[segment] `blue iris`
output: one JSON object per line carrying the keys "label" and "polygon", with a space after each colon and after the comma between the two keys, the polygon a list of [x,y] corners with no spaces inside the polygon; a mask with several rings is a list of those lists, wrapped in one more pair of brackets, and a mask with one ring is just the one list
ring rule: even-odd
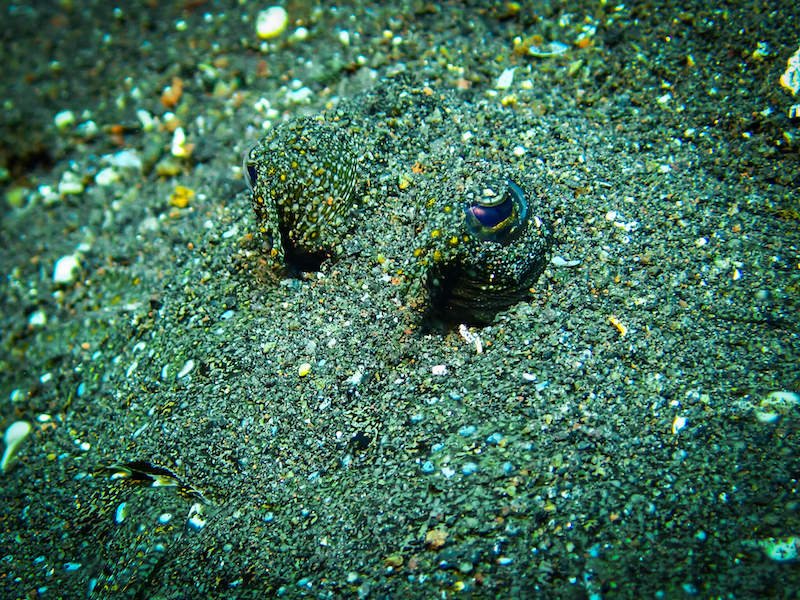
{"label": "blue iris", "polygon": [[506,245],[518,237],[523,231],[527,221],[529,207],[523,191],[516,183],[507,178],[503,197],[501,201],[496,203],[491,203],[481,200],[474,201],[465,207],[466,222],[469,232],[484,241],[491,241]]}

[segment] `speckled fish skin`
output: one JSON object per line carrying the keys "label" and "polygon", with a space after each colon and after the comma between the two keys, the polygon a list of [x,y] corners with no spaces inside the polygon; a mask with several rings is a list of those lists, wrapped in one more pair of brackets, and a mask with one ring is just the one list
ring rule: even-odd
{"label": "speckled fish skin", "polygon": [[[390,259],[401,300],[423,318],[475,324],[489,324],[499,312],[530,296],[530,290],[547,264],[553,237],[541,210],[553,196],[544,175],[510,165],[480,144],[463,145],[461,125],[447,116],[455,113],[451,96],[433,94],[404,77],[339,106],[333,113],[317,118],[301,118],[276,126],[246,155],[244,169],[253,189],[252,201],[258,227],[270,245],[272,258],[283,264],[299,256],[334,257],[349,244],[362,250],[379,247]],[[409,168],[420,156],[429,158],[410,186],[392,186],[387,174]],[[359,216],[369,222],[364,228],[352,212],[360,182],[370,180],[383,187],[365,188],[364,209]],[[348,131],[358,131],[360,145],[364,147],[365,160],[359,163],[359,155]]]}
{"label": "speckled fish skin", "polygon": [[355,204],[358,154],[354,143],[344,128],[321,118],[303,117],[274,126],[249,152],[244,161],[245,175],[251,179],[252,192],[252,204],[259,230],[271,248],[271,255],[280,263],[286,258],[324,257],[332,255],[349,226],[348,216]]}

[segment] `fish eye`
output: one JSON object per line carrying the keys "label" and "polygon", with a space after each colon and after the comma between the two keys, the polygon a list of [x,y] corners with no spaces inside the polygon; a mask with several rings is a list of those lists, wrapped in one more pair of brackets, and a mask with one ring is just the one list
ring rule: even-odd
{"label": "fish eye", "polygon": [[251,157],[252,148],[244,154],[242,162],[242,173],[250,191],[253,192],[257,181],[257,171]]}

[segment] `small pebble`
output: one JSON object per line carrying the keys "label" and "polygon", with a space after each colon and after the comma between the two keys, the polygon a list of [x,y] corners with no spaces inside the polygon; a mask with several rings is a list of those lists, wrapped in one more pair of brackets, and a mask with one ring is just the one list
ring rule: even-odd
{"label": "small pebble", "polygon": [[267,40],[272,39],[280,35],[286,29],[288,22],[288,13],[282,6],[272,6],[258,13],[256,20],[256,32],[259,38],[263,40]]}
{"label": "small pebble", "polygon": [[8,472],[22,444],[32,431],[32,425],[26,421],[16,421],[7,428],[4,435],[5,450],[0,461],[0,469],[4,474]]}
{"label": "small pebble", "polygon": [[500,443],[504,436],[500,433],[499,432],[495,432],[486,438],[486,442],[491,445],[497,445]]}
{"label": "small pebble", "polygon": [[509,68],[504,70],[497,80],[495,88],[499,90],[505,90],[511,87],[513,81],[515,68]]}
{"label": "small pebble", "polygon": [[468,462],[463,465],[461,470],[463,475],[469,475],[473,474],[477,472],[479,468],[478,464],[473,462]]}
{"label": "small pebble", "polygon": [[435,467],[433,463],[429,460],[427,460],[422,464],[421,468],[422,472],[428,474],[432,473],[435,471]]}
{"label": "small pebble", "polygon": [[300,377],[304,377],[308,375],[311,371],[312,367],[310,363],[306,362],[302,362],[298,367],[298,374]]}
{"label": "small pebble", "polygon": [[195,363],[194,359],[188,359],[184,365],[178,373],[177,376],[178,379],[181,379],[187,376],[195,367]]}
{"label": "small pebble", "polygon": [[57,129],[64,131],[71,127],[75,124],[76,120],[75,114],[70,110],[65,110],[57,113],[54,117],[54,123]]}
{"label": "small pebble", "polygon": [[62,285],[67,285],[74,282],[77,278],[80,267],[79,255],[71,254],[62,257],[57,261],[54,267],[53,278],[54,283]]}
{"label": "small pebble", "polygon": [[469,437],[473,435],[477,431],[477,427],[473,425],[467,425],[461,427],[458,432],[460,436],[465,437]]}
{"label": "small pebble", "polygon": [[115,523],[120,524],[124,521],[128,514],[128,507],[127,502],[121,502],[117,507],[115,514]]}
{"label": "small pebble", "polygon": [[37,310],[30,314],[28,318],[28,323],[29,327],[34,328],[43,327],[47,322],[47,316],[45,312],[41,310]]}
{"label": "small pebble", "polygon": [[80,177],[76,174],[70,171],[67,171],[63,173],[58,185],[58,192],[60,196],[71,195],[76,195],[81,194],[84,190],[84,186]]}

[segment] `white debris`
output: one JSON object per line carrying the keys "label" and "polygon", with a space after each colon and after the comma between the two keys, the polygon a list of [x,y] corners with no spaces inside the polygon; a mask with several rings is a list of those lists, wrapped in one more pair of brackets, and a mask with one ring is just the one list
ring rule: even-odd
{"label": "white debris", "polygon": [[171,154],[176,157],[181,158],[187,157],[191,155],[191,151],[190,147],[186,142],[186,136],[182,127],[177,127],[174,132],[171,147]]}
{"label": "white debris", "polygon": [[99,185],[104,187],[112,184],[120,180],[120,176],[114,169],[110,167],[105,167],[98,172],[95,176],[95,182]]}
{"label": "white debris", "polygon": [[286,28],[288,24],[288,13],[282,6],[272,6],[258,13],[256,20],[256,32],[259,38],[263,40],[273,39],[281,34]]}
{"label": "white debris", "polygon": [[177,376],[178,379],[181,379],[187,376],[195,367],[195,363],[194,359],[188,359],[184,365],[178,373]]}
{"label": "white debris", "polygon": [[64,171],[58,185],[58,192],[60,196],[71,195],[76,195],[81,193],[84,191],[84,187],[83,183],[78,175],[70,171]]}
{"label": "white debris", "polygon": [[448,370],[446,365],[441,364],[439,365],[434,365],[431,370],[433,375],[440,376],[448,375],[447,374]]}
{"label": "white debris", "polygon": [[472,344],[475,348],[477,354],[482,354],[483,350],[482,341],[480,337],[477,333],[470,331],[468,327],[464,324],[460,324],[458,330],[460,335],[468,344]]}
{"label": "white debris", "polygon": [[13,463],[15,457],[25,439],[29,436],[32,430],[31,424],[26,421],[16,421],[7,428],[4,435],[5,450],[0,461],[0,470],[5,474]]}
{"label": "white debris", "polygon": [[53,282],[60,285],[67,285],[73,283],[77,279],[80,268],[80,260],[77,254],[64,255],[55,263],[53,275]]}
{"label": "white debris", "polygon": [[552,257],[551,264],[556,267],[573,267],[577,266],[581,264],[581,260],[567,260],[560,256],[557,255]]}
{"label": "white debris", "polygon": [[673,435],[678,434],[687,424],[687,418],[679,415],[674,418],[671,429]]}
{"label": "white debris", "polygon": [[138,154],[135,150],[123,150],[111,155],[104,155],[102,158],[103,161],[113,167],[141,171],[143,167],[142,161]]}
{"label": "white debris", "polygon": [[72,127],[76,121],[76,117],[72,110],[64,110],[57,113],[54,117],[54,123],[57,128],[62,131]]}
{"label": "white debris", "polygon": [[791,92],[793,96],[798,94],[800,91],[800,48],[798,48],[793,55],[791,55],[787,61],[787,68],[780,78],[780,84]]}
{"label": "white debris", "polygon": [[494,87],[499,90],[505,90],[510,88],[513,82],[514,76],[514,72],[516,67],[510,68],[504,70],[498,78]]}

